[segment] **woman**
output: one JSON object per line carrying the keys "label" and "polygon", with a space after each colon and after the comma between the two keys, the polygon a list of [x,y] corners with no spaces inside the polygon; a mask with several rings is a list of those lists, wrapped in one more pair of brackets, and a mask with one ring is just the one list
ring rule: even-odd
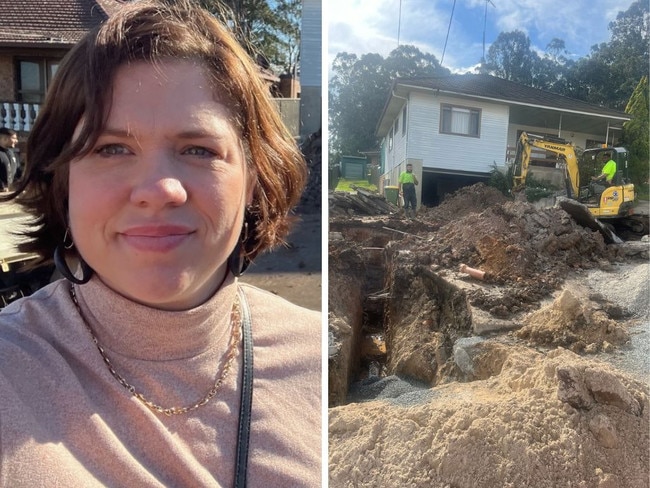
{"label": "woman", "polygon": [[304,163],[273,108],[254,64],[224,27],[208,13],[179,1],[175,7],[144,0],[122,10],[79,43],[62,63],[27,142],[27,171],[16,194],[27,210],[37,217],[21,250],[40,254],[45,262],[53,259],[65,277],[8,306],[0,315],[0,485],[5,486],[245,486],[311,486],[320,485],[320,316],[260,290],[238,283],[236,277],[257,254],[280,242],[287,232],[288,213],[299,197],[305,177]]}

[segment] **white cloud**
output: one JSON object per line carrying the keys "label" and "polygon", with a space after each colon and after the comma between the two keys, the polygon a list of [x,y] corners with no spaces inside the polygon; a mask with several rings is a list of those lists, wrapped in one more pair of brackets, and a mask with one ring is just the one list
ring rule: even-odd
{"label": "white cloud", "polygon": [[[453,2],[437,0],[401,0],[401,23],[400,18],[400,0],[331,0],[323,2],[328,29],[328,67],[338,51],[360,54],[372,52],[385,56],[397,47],[398,29],[400,44],[413,44],[425,52],[432,53],[440,60],[442,56]],[[491,0],[494,6],[487,6],[488,34],[486,41],[486,51],[499,33],[520,30],[531,38],[531,48],[542,52],[553,38],[564,39],[567,51],[578,56],[587,56],[592,45],[607,41],[611,38],[607,27],[620,11],[626,11],[634,0]],[[485,7],[485,0],[457,0],[447,48],[445,52],[444,65],[454,70],[468,69],[480,60],[483,48],[482,42]]]}

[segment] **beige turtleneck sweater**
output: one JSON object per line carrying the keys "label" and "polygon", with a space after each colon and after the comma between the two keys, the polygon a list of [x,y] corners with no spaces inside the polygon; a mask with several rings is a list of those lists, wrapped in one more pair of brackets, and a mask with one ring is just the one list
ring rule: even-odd
{"label": "beige turtleneck sweater", "polygon": [[[168,417],[151,411],[119,384],[109,371],[71,299],[67,280],[58,281],[10,305],[0,313],[0,487],[44,487],[189,487],[232,486],[240,399],[241,345],[229,376],[211,401],[189,413]],[[165,407],[192,405],[208,392],[223,364],[231,335],[230,312],[238,285],[244,291],[251,308],[255,371],[248,475],[248,487],[321,486],[321,328],[320,314],[293,305],[281,298],[230,278],[212,299],[195,309],[181,312],[162,311],[138,305],[111,291],[96,278],[75,289],[84,315],[117,371],[146,398]]]}

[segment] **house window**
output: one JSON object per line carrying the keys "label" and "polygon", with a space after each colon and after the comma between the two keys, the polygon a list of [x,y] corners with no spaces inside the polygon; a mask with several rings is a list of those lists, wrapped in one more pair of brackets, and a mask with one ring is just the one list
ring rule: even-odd
{"label": "house window", "polygon": [[407,106],[405,105],[402,111],[402,135],[403,137],[406,133],[407,121]]}
{"label": "house window", "polygon": [[393,147],[393,129],[391,126],[388,137],[388,150],[391,151]]}
{"label": "house window", "polygon": [[399,128],[399,117],[395,120],[393,132],[395,136],[397,136]]}
{"label": "house window", "polygon": [[480,121],[481,111],[477,109],[447,105],[443,105],[441,112],[441,133],[479,137],[480,131]]}
{"label": "house window", "polygon": [[21,59],[17,60],[18,84],[18,101],[29,103],[40,103],[44,100],[45,94],[50,83],[59,66],[60,59],[46,59],[32,58],[30,59]]}

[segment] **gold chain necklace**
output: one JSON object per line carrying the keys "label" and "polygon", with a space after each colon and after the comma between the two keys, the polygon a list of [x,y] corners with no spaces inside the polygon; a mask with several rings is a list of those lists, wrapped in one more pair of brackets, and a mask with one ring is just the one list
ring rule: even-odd
{"label": "gold chain necklace", "polygon": [[239,300],[236,299],[231,312],[231,317],[232,331],[228,351],[220,374],[217,376],[213,385],[207,393],[197,402],[189,406],[177,407],[163,407],[148,400],[132,385],[119,373],[115,369],[104,349],[100,344],[91,327],[85,318],[78,302],[74,286],[72,283],[70,289],[70,295],[75,306],[86,328],[89,332],[95,345],[99,351],[112,376],[137,399],[152,411],[169,416],[183,414],[194,410],[208,403],[215,395],[227,377],[236,356],[241,338],[241,316],[239,308]]}

